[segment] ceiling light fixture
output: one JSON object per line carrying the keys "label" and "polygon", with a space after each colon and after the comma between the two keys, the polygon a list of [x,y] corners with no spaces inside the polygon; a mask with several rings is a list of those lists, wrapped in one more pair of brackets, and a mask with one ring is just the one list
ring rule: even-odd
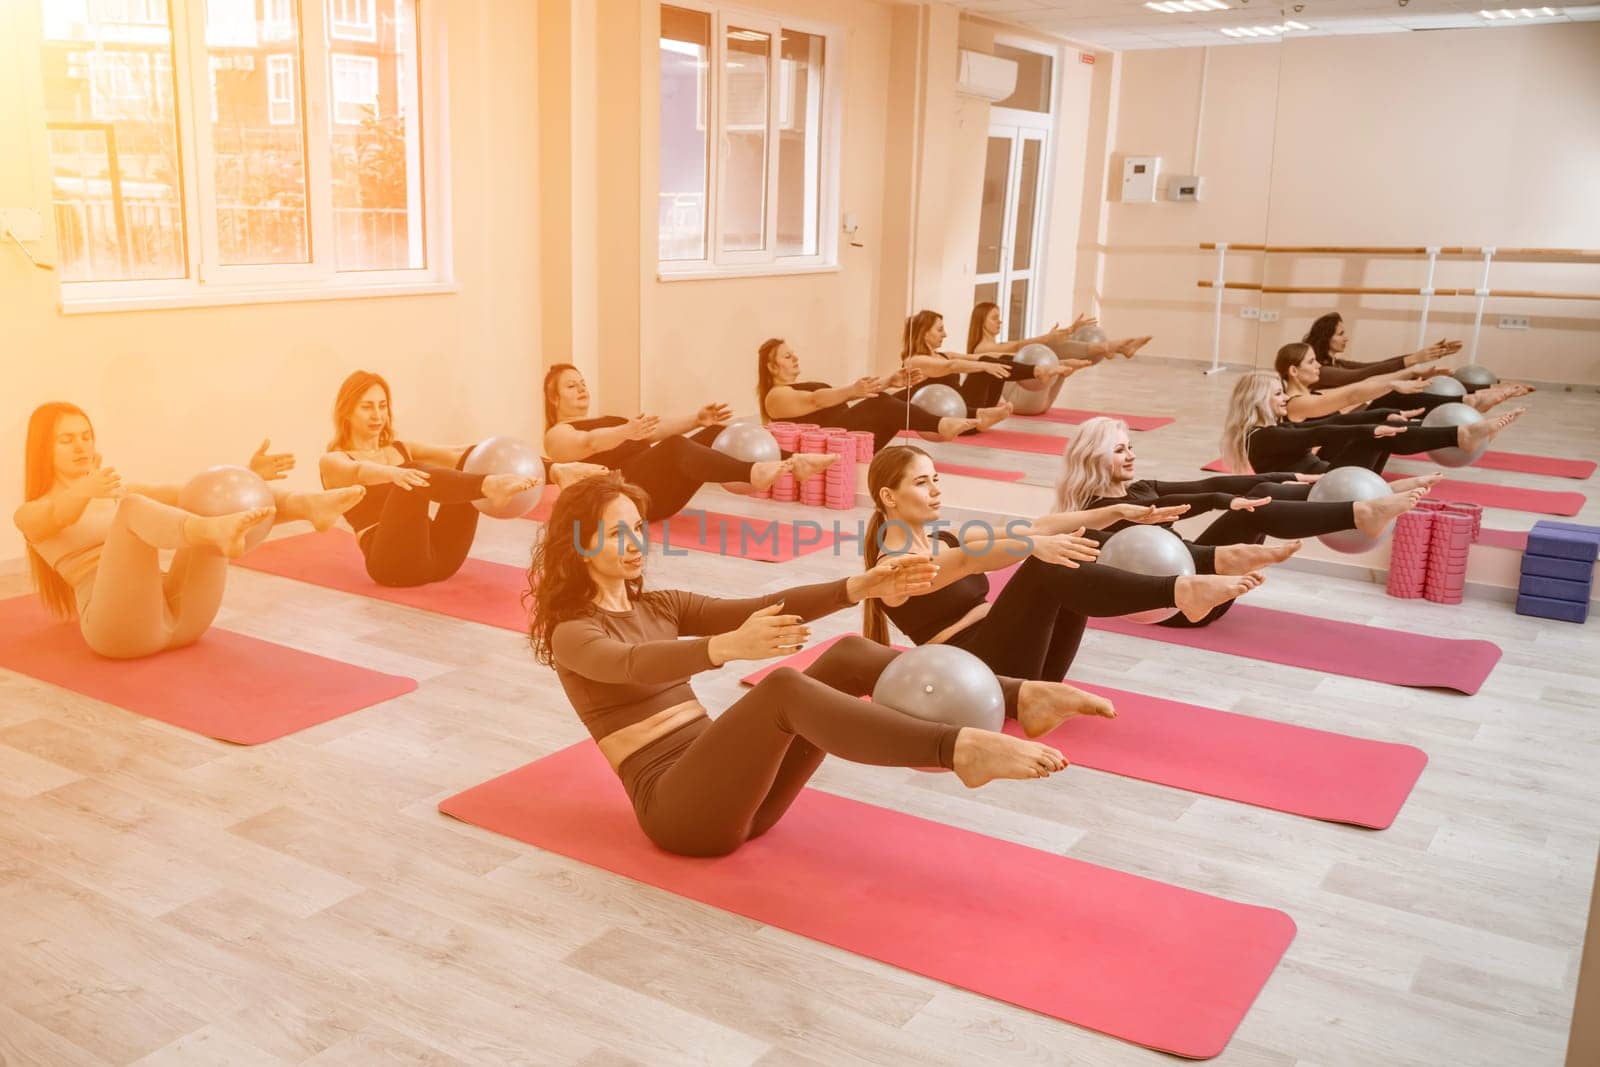
{"label": "ceiling light fixture", "polygon": [[1222,28],[1219,32],[1231,38],[1274,38],[1290,32],[1308,30],[1312,27],[1297,21],[1290,20],[1281,24],[1266,26],[1255,26]]}
{"label": "ceiling light fixture", "polygon": [[1482,18],[1491,21],[1503,21],[1523,19],[1533,19],[1559,17],[1560,13],[1550,7],[1542,7],[1536,10],[1528,8],[1513,10],[1504,8],[1496,10],[1481,9],[1478,13]]}

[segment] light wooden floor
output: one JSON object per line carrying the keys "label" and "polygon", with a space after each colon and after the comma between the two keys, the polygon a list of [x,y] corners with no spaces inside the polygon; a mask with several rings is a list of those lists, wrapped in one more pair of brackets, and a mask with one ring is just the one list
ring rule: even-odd
{"label": "light wooden floor", "polygon": [[[755,924],[462,825],[436,814],[439,799],[584,737],[550,673],[534,665],[520,636],[236,569],[221,624],[245,633],[420,679],[416,693],[261,747],[237,749],[0,671],[0,1063],[616,1063],[1164,1063],[1168,1058]],[[1477,697],[1396,688],[1092,632],[1074,677],[1241,712],[1422,746],[1432,760],[1393,829],[1378,833],[1334,826],[1077,768],[1046,783],[1006,783],[971,793],[948,777],[826,763],[819,788],[1187,887],[1289,911],[1301,931],[1219,1064],[1557,1064],[1565,1045],[1600,823],[1599,629],[1519,618],[1504,604],[1476,599],[1456,608],[1390,600],[1375,586],[1290,572],[1275,574],[1253,602],[1350,620],[1497,640],[1507,655]],[[1137,438],[1150,471],[1182,477],[1214,453],[1215,411],[1230,382],[1154,361],[1075,380],[1064,402],[1185,415],[1181,424]],[[851,563],[820,554],[781,568],[694,554],[652,561],[651,583],[744,593],[843,573]],[[1600,401],[1592,392],[1535,398],[1546,419],[1519,426],[1504,447],[1594,457]],[[532,525],[486,522],[476,554],[511,564],[525,560]],[[697,683],[713,711],[736,698],[739,664]],[[824,636],[857,625],[847,613],[818,627]],[[0,579],[3,596],[26,588],[16,573]]]}

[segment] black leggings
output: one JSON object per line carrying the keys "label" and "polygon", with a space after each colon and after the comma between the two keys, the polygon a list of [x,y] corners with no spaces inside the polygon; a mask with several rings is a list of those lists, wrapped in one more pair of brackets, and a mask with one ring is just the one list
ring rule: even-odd
{"label": "black leggings", "polygon": [[1010,378],[1002,379],[985,373],[969,372],[962,379],[959,389],[968,406],[968,417],[975,417],[978,409],[997,405],[1001,402],[1004,386],[1009,382],[1018,382],[1032,379],[1035,375],[1035,367],[1031,364],[1017,364],[1012,356],[972,356],[982,362],[1003,363],[1011,368]]}
{"label": "black leggings", "polygon": [[[427,485],[406,490],[391,486],[378,521],[359,538],[369,576],[381,586],[410,587],[446,580],[460,569],[472,544],[480,513],[471,502],[481,498],[484,475],[407,463],[406,468],[424,471],[430,477]],[[437,515],[429,518],[430,503],[438,503]]]}
{"label": "black leggings", "polygon": [[645,490],[649,496],[649,506],[644,517],[648,520],[663,519],[680,512],[702,485],[711,482],[750,482],[753,463],[735,459],[711,448],[707,436],[713,441],[723,427],[708,427],[692,437],[672,436],[659,441],[646,450],[624,462],[619,469],[628,481]]}
{"label": "black leggings", "polygon": [[1408,411],[1422,408],[1425,414],[1446,403],[1464,403],[1462,398],[1443,396],[1428,393],[1406,394],[1391,392],[1367,403],[1364,407],[1369,410],[1384,409],[1392,409],[1396,411]]}
{"label": "black leggings", "polygon": [[1090,563],[1071,568],[1029,557],[1017,570],[982,619],[951,636],[946,643],[973,653],[997,673],[1024,679],[1058,682],[1065,676],[1078,651],[1088,617],[1114,616],[1174,606],[1177,578],[1148,576]]}
{"label": "black leggings", "polygon": [[1424,427],[1412,421],[1400,435],[1381,438],[1363,437],[1347,442],[1323,447],[1319,454],[1320,459],[1331,466],[1357,466],[1366,467],[1381,474],[1389,458],[1394,454],[1408,454],[1456,446],[1458,442],[1458,431],[1456,426]]}
{"label": "black leggings", "polygon": [[[927,721],[858,698],[871,693],[880,674],[900,653],[856,635],[837,642],[803,672],[780,666],[714,720],[702,719],[650,744],[627,758],[619,770],[642,829],[663,850],[689,856],[723,856],[770,829],[784,815],[828,753],[856,763],[880,766],[952,768],[958,726]],[[1015,717],[1021,680],[1001,678],[1008,717]]]}
{"label": "black leggings", "polygon": [[874,452],[879,451],[891,444],[900,433],[908,428],[916,432],[937,433],[940,427],[940,418],[910,403],[900,394],[881,394],[865,398],[845,408],[833,408],[815,415],[821,424],[849,430],[870,431],[874,436]]}

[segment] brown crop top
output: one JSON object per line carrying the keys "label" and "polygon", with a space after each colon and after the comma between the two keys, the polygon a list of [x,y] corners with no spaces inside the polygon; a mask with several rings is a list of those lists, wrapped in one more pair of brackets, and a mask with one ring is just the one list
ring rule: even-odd
{"label": "brown crop top", "polygon": [[812,620],[850,606],[846,578],[828,582],[795,587],[751,599],[721,599],[680,590],[647,591],[628,612],[591,611],[588,615],[557,624],[551,640],[557,675],[581,720],[596,740],[669,707],[697,698],[688,681],[693,674],[716,668],[709,659],[709,637],[736,629],[756,610],[782,601],[785,613]]}

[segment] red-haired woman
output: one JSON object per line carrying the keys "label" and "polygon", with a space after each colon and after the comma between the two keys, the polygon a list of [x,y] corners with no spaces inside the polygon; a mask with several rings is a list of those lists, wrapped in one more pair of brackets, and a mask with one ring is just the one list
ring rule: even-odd
{"label": "red-haired woman", "polygon": [[[191,644],[207,630],[216,615],[225,588],[228,560],[244,553],[246,536],[262,523],[304,520],[323,530],[362,498],[363,489],[306,493],[274,488],[274,506],[203,517],[178,507],[179,486],[125,484],[115,468],[103,464],[89,417],[73,404],[57,402],[39,406],[29,418],[25,449],[25,500],[13,519],[26,541],[31,569],[40,598],[58,617],[76,618],[88,646],[108,658],[136,658]],[[265,440],[248,464],[262,479],[278,480],[294,465],[291,455],[268,453]],[[177,550],[170,568],[162,571],[159,552]]]}

